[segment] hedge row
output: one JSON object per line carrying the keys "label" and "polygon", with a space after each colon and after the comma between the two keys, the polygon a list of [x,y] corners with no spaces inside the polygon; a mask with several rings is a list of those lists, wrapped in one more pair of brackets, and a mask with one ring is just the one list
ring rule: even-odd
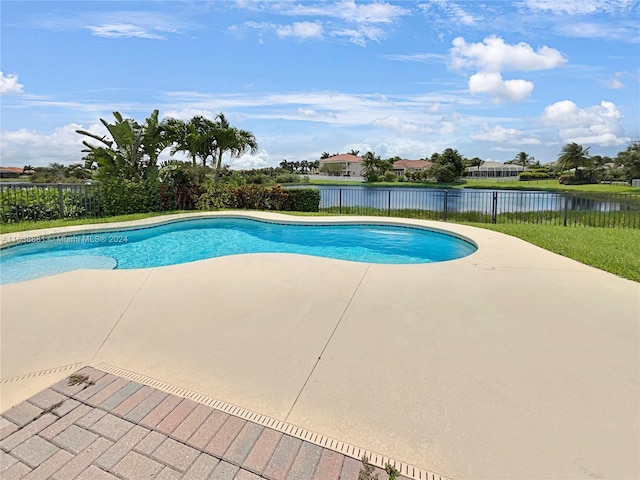
{"label": "hedge row", "polygon": [[250,184],[234,187],[220,185],[210,185],[197,202],[197,209],[212,210],[226,208],[264,210],[296,211],[307,212],[319,212],[320,194],[318,189],[285,189],[278,185],[268,188],[258,185]]}
{"label": "hedge row", "polygon": [[12,223],[26,220],[35,221],[68,218],[113,216],[138,213],[178,210],[213,210],[225,208],[313,212],[319,212],[320,192],[316,189],[285,189],[278,185],[269,188],[259,185],[249,184],[234,188],[225,184],[211,185],[202,193],[197,185],[169,185],[151,179],[139,181],[117,178],[92,186],[83,186],[81,190],[76,191],[64,190],[60,193],[57,187],[36,189],[4,190],[0,195],[0,223]]}

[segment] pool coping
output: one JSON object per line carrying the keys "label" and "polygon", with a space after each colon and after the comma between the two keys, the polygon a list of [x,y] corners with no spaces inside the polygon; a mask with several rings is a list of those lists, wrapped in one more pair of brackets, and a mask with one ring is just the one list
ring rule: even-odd
{"label": "pool coping", "polygon": [[162,226],[184,221],[214,218],[232,218],[245,219],[283,225],[384,225],[417,228],[451,236],[467,242],[477,248],[477,244],[473,239],[466,235],[445,227],[446,223],[433,221],[385,217],[355,216],[291,216],[281,213],[275,213],[259,211],[211,211],[165,215],[152,217],[145,219],[108,223],[101,223],[69,226],[0,234],[0,249],[8,248],[21,244],[39,242],[64,236],[68,236],[109,232],[118,233]]}

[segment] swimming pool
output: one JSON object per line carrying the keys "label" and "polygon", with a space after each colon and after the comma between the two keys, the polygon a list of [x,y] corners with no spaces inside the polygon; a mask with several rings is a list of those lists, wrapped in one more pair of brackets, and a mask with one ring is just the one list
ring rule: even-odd
{"label": "swimming pool", "polygon": [[464,257],[474,252],[477,247],[469,241],[449,234],[416,227],[361,223],[357,224],[277,223],[251,219],[222,217],[214,218],[187,219],[160,225],[141,228],[69,235],[50,238],[32,237],[29,242],[2,249],[0,259],[0,283],[4,284],[33,279],[83,268],[96,269],[126,269],[158,267],[230,255],[253,253],[285,253],[311,255],[366,263],[411,264],[438,262]]}

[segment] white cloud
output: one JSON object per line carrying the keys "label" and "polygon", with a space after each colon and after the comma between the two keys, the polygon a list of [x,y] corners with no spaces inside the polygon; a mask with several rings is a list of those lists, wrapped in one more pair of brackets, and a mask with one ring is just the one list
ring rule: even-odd
{"label": "white cloud", "polygon": [[[22,166],[28,164],[35,166],[47,166],[50,162],[69,163],[81,163],[84,155],[81,151],[84,147],[81,141],[88,138],[76,133],[76,129],[84,129],[81,125],[71,123],[55,129],[52,134],[44,134],[31,130],[23,129],[2,132],[1,145],[3,164],[10,166]],[[103,136],[107,132],[102,125],[91,125],[87,130]]]}
{"label": "white cloud", "polygon": [[223,157],[223,164],[229,165],[234,169],[246,169],[261,168],[269,166],[272,161],[271,157],[264,149],[255,154],[245,154],[237,158],[231,157]]}
{"label": "white cloud", "polygon": [[410,14],[410,10],[404,8],[400,6],[384,2],[358,3],[354,0],[346,0],[339,2],[322,2],[318,4],[312,5],[302,3],[290,4],[278,2],[265,2],[261,4],[265,7],[275,9],[282,14],[306,16],[323,16],[342,19],[342,20],[354,23],[381,23],[385,24],[392,23],[396,18]]}
{"label": "white cloud", "polygon": [[382,118],[378,118],[370,123],[374,126],[392,130],[401,133],[412,133],[418,131],[419,129],[418,125],[410,122],[403,121],[398,117],[393,115],[389,115]]}
{"label": "white cloud", "polygon": [[636,43],[640,42],[640,35],[638,29],[637,23],[631,23],[617,22],[613,23],[575,22],[563,23],[560,25],[556,26],[555,30],[558,34],[569,37],[578,38],[600,38],[625,42],[630,43]]}
{"label": "white cloud", "polygon": [[303,108],[299,108],[298,111],[298,113],[307,117],[313,117],[317,115],[317,113],[315,110],[311,109]]}
{"label": "white cloud", "polygon": [[613,77],[607,80],[602,81],[603,84],[608,88],[614,90],[621,90],[627,88],[625,87],[627,86],[618,79],[622,77],[622,72],[616,72]]}
{"label": "white cloud", "polygon": [[527,137],[525,133],[520,130],[511,128],[505,128],[499,125],[490,128],[488,124],[485,124],[482,131],[473,133],[468,136],[473,140],[476,140],[516,145],[536,145],[541,144],[540,140],[532,136]]}
{"label": "white cloud", "polygon": [[531,71],[555,68],[565,63],[566,59],[558,50],[544,46],[535,51],[529,44],[523,42],[515,45],[506,44],[502,38],[490,36],[484,39],[482,43],[467,43],[462,37],[458,37],[453,40],[453,46],[450,50],[450,58],[449,67],[456,69],[476,68],[477,72],[469,77],[468,86],[471,94],[489,94],[494,102],[520,102],[526,100],[532,93],[535,85],[531,82],[523,79],[503,80],[501,72],[506,71]]}
{"label": "white cloud", "polygon": [[143,27],[137,25],[125,23],[112,23],[114,24],[91,25],[85,27],[89,30],[96,36],[106,38],[139,38],[160,40],[165,38],[161,35],[150,32]]}
{"label": "white cloud", "polygon": [[562,100],[546,107],[541,119],[546,126],[557,127],[559,136],[563,142],[573,142],[593,145],[608,146],[620,145],[630,142],[629,138],[624,136],[624,130],[621,123],[622,116],[614,102],[603,101],[599,104],[584,109],[580,108],[573,102],[569,100]]}
{"label": "white cloud", "polygon": [[534,83],[523,80],[503,80],[502,76],[498,73],[485,73],[481,72],[470,76],[468,83],[469,91],[473,94],[489,94],[495,102],[501,102],[505,101],[514,103],[523,101],[530,96],[534,88]]}
{"label": "white cloud", "polygon": [[[249,21],[244,24],[245,27],[254,29],[261,32],[270,31],[275,33],[278,37],[282,38],[293,37],[301,40],[314,39],[322,39],[324,30],[322,24],[318,22],[295,22],[292,24],[278,24],[263,22],[259,22]],[[229,29],[232,33],[238,32],[238,27],[234,26]]]}
{"label": "white cloud", "polygon": [[524,4],[530,9],[535,11],[552,12],[557,14],[584,15],[594,14],[603,12],[608,13],[623,11],[628,9],[634,4],[634,0],[572,0],[568,1],[552,0],[525,0]]}
{"label": "white cloud", "polygon": [[322,38],[323,34],[323,26],[318,22],[296,22],[291,25],[279,25],[274,27],[277,35],[282,38],[287,37],[294,37],[299,39]]}
{"label": "white cloud", "polygon": [[363,47],[367,45],[367,41],[372,41],[379,42],[384,36],[384,31],[377,27],[371,26],[361,26],[356,29],[349,29],[335,30],[331,32],[331,35],[335,37],[346,37],[350,42]]}
{"label": "white cloud", "polygon": [[[410,10],[400,6],[384,2],[358,3],[354,0],[345,0],[337,2],[319,2],[314,4],[287,2],[261,1],[250,2],[244,1],[238,3],[237,7],[262,12],[274,12],[280,15],[303,17],[326,17],[330,19],[331,26],[328,32],[331,37],[347,38],[350,42],[360,46],[365,46],[370,41],[379,42],[385,35],[385,31],[379,26],[391,24],[400,17],[410,14]],[[291,25],[278,25],[270,23],[250,21],[243,26],[260,30],[273,30],[280,36],[294,36],[300,38],[321,38],[325,32],[321,22],[317,20],[313,22],[300,22],[297,28],[295,23]],[[228,31],[236,34],[240,33],[238,26],[231,26]]]}
{"label": "white cloud", "polygon": [[446,14],[452,22],[468,26],[474,25],[478,23],[480,19],[472,14],[464,10],[460,5],[448,0],[430,0],[428,4],[419,5],[422,10],[426,13],[430,11],[432,6],[436,6]]}
{"label": "white cloud", "polygon": [[410,62],[431,63],[440,62],[445,60],[446,56],[442,54],[428,53],[416,53],[414,54],[388,54],[380,55],[380,57],[388,60],[397,61]]}
{"label": "white cloud", "polygon": [[15,94],[22,94],[24,86],[18,82],[18,76],[14,74],[8,74],[6,77],[2,71],[0,72],[0,94],[6,95]]}
{"label": "white cloud", "polygon": [[467,43],[462,37],[458,37],[453,40],[453,47],[450,51],[451,58],[450,66],[455,69],[474,67],[481,71],[488,72],[519,71],[531,71],[555,68],[563,64],[568,60],[558,50],[545,46],[541,47],[536,51],[528,44],[523,42],[513,45],[506,44],[503,39],[495,36],[489,36],[484,39],[482,43]]}

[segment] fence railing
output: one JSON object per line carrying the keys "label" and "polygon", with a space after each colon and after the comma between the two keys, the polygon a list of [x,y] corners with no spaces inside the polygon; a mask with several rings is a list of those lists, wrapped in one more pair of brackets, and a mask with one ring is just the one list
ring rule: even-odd
{"label": "fence railing", "polygon": [[[405,217],[423,219],[465,221],[488,223],[532,223],[571,226],[584,226],[630,228],[640,228],[640,194],[599,194],[552,192],[497,191],[466,189],[369,188],[357,187],[321,187],[320,211],[331,213]],[[99,189],[96,185],[71,184],[0,184],[0,223],[30,220],[40,220],[89,217],[99,217],[103,215]]]}
{"label": "fence railing", "polygon": [[99,193],[97,186],[80,184],[0,184],[0,222],[4,223],[30,220],[34,221],[69,218],[98,217],[102,215]]}
{"label": "fence railing", "polygon": [[582,226],[640,228],[640,194],[597,194],[553,192],[492,191],[452,189],[448,190],[399,188],[388,189],[370,188],[321,188],[321,211],[332,213],[405,217],[423,219],[465,221],[487,223],[532,223],[571,226]]}

